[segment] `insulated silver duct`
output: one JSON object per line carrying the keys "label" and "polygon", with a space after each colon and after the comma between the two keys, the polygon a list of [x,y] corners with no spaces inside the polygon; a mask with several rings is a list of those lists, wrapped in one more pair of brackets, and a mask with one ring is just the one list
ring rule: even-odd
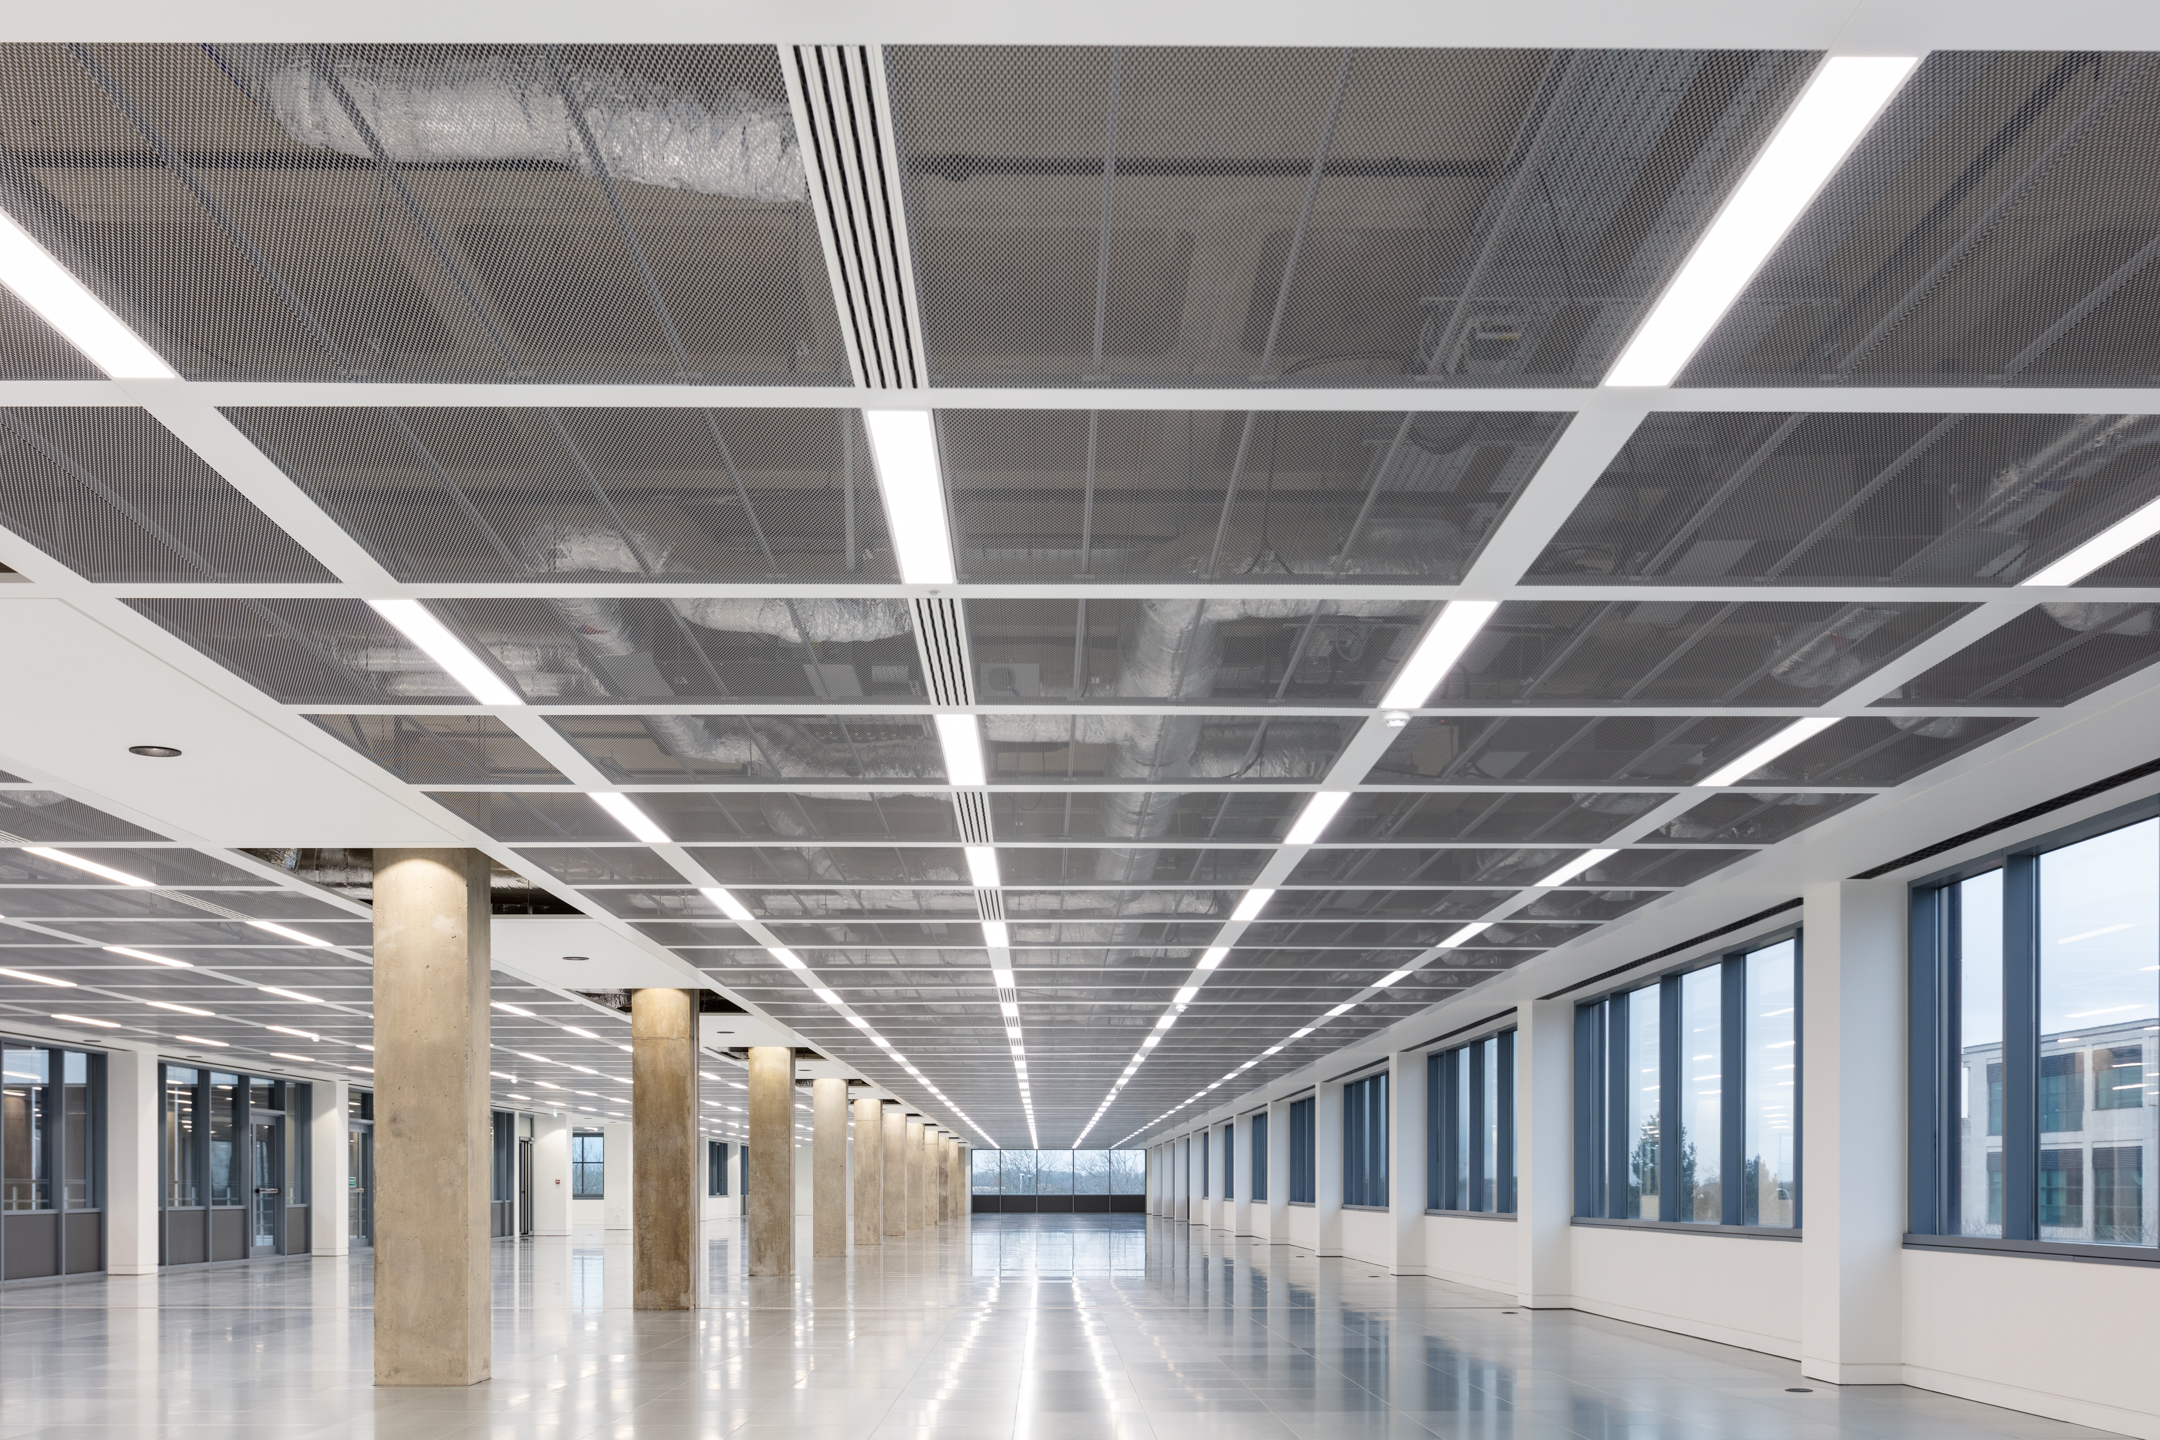
{"label": "insulated silver duct", "polygon": [[222,46],[216,53],[294,141],[355,157],[411,164],[529,161],[558,164],[579,173],[691,192],[775,203],[803,200],[806,182],[789,108],[742,92],[714,98],[620,69],[558,65],[549,52],[534,50],[442,56],[258,45]]}

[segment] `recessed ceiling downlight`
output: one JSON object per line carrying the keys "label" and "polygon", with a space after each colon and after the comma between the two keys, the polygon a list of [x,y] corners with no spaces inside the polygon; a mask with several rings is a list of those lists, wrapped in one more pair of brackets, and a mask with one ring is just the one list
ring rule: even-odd
{"label": "recessed ceiling downlight", "polygon": [[178,758],[184,753],[177,747],[154,744],[129,746],[129,754],[150,758]]}

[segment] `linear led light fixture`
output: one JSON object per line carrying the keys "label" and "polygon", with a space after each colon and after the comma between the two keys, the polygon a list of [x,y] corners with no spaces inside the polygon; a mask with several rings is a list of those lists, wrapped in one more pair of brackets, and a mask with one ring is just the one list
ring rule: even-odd
{"label": "linear led light fixture", "polygon": [[933,716],[949,783],[958,786],[983,786],[986,782],[986,771],[977,721],[972,714],[939,713]]}
{"label": "linear led light fixture", "polygon": [[54,1012],[50,1018],[71,1023],[87,1025],[95,1027],[116,1029],[123,1028],[119,1023],[85,1016]]}
{"label": "linear led light fixture", "polygon": [[1617,848],[1599,848],[1586,851],[1563,864],[1535,884],[1540,887],[1549,887],[1562,885],[1617,853]]}
{"label": "linear led light fixture", "polygon": [[151,999],[144,1002],[148,1005],[168,1011],[204,1018],[216,1018],[214,1012],[173,1002]]}
{"label": "linear led light fixture", "polygon": [[1604,379],[1607,386],[1665,386],[1671,384],[1813,198],[1918,64],[1917,57],[1840,56],[1827,58]]}
{"label": "linear led light fixture", "polygon": [[258,991],[305,1003],[323,1003],[320,998],[295,991],[271,986],[258,986]]}
{"label": "linear led light fixture", "polygon": [[1373,982],[1373,988],[1384,990],[1408,977],[1412,972],[1406,969],[1401,969],[1390,973]]}
{"label": "linear led light fixture", "polygon": [[1438,617],[1431,624],[1382,697],[1381,707],[1386,710],[1407,710],[1422,706],[1498,608],[1498,601],[1456,600],[1447,603]]}
{"label": "linear led light fixture", "polygon": [[107,952],[122,955],[173,968],[194,968],[190,962],[177,960],[150,952],[123,946],[108,946],[101,947]]}
{"label": "linear led light fixture", "polygon": [[0,282],[113,379],[174,379],[175,372],[95,295],[6,214],[0,212]]}
{"label": "linear led light fixture", "polygon": [[928,410],[865,410],[861,414],[885,504],[887,529],[903,583],[922,585],[952,584],[956,578],[947,520],[943,482],[933,418]]}
{"label": "linear led light fixture", "polygon": [[248,924],[253,927],[278,936],[316,947],[329,947],[331,942],[267,920],[249,920]]}
{"label": "linear led light fixture", "polygon": [[1276,892],[1271,888],[1250,889],[1242,896],[1230,917],[1233,921],[1248,922],[1256,918]]}
{"label": "linear led light fixture", "polygon": [[1196,968],[1204,970],[1212,970],[1221,965],[1228,955],[1228,946],[1213,946],[1204,950]]}
{"label": "linear led light fixture", "polygon": [[731,919],[740,923],[749,923],[755,919],[754,914],[725,888],[715,886],[699,887],[699,893]]}
{"label": "linear led light fixture", "polygon": [[993,977],[994,985],[1000,989],[1016,989],[1016,985],[1013,972],[1009,969],[1001,969],[993,968]]}
{"label": "linear led light fixture", "polygon": [[791,970],[801,970],[806,968],[803,961],[790,949],[773,947],[769,949],[768,953],[783,966]]}
{"label": "linear led light fixture", "polygon": [[1492,922],[1474,922],[1461,927],[1434,948],[1443,950],[1459,948],[1489,929]]}
{"label": "linear led light fixture", "polygon": [[507,1013],[525,1018],[535,1018],[534,1013],[527,1009],[506,1002],[490,1001],[491,1008],[503,1011]]}
{"label": "linear led light fixture", "polygon": [[1312,794],[1298,817],[1284,837],[1284,844],[1298,846],[1310,845],[1317,840],[1348,798],[1348,791],[1320,791]]}
{"label": "linear led light fixture", "polygon": [[1699,785],[1716,787],[1733,785],[1759,768],[1834,725],[1840,717],[1830,716],[1798,720],[1700,781]]}
{"label": "linear led light fixture", "polygon": [[91,860],[48,847],[31,846],[24,848],[26,853],[63,864],[119,883],[137,887],[150,887],[152,882]]}
{"label": "linear led light fixture", "polygon": [[1010,943],[1009,923],[1002,921],[982,921],[981,925],[986,946],[993,948],[1009,948]]}
{"label": "linear led light fixture", "polygon": [[964,852],[972,887],[979,889],[997,889],[1001,884],[999,865],[995,848],[986,846],[965,846]]}
{"label": "linear led light fixture", "polygon": [[2154,500],[2105,529],[2021,582],[2025,586],[2056,586],[2073,584],[2160,533],[2160,500]]}
{"label": "linear led light fixture", "polygon": [[311,1064],[316,1063],[316,1057],[302,1055],[285,1052],[267,1052],[274,1058],[280,1058],[301,1063]]}
{"label": "linear led light fixture", "polygon": [[635,839],[648,844],[670,844],[670,838],[629,796],[616,792],[591,792],[590,798],[626,829]]}
{"label": "linear led light fixture", "polygon": [[0,967],[0,976],[43,984],[59,988],[78,988],[75,982],[36,973]]}
{"label": "linear led light fixture", "polygon": [[321,1038],[319,1034],[294,1028],[277,1025],[267,1025],[263,1027],[273,1032],[284,1034],[306,1039],[311,1042],[320,1042]]}
{"label": "linear led light fixture", "polygon": [[369,600],[372,608],[470,693],[481,705],[520,706],[523,699],[492,669],[418,600],[406,599]]}

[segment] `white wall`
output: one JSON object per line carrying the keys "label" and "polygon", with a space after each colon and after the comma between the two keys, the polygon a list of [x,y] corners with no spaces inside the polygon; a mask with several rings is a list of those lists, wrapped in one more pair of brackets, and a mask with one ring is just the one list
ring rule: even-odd
{"label": "white wall", "polygon": [[1318,1239],[1318,1222],[1314,1207],[1305,1203],[1287,1206],[1287,1244],[1306,1249],[1317,1249]]}
{"label": "white wall", "polygon": [[1705,1233],[1668,1233],[1662,1230],[1576,1226],[1571,1229],[1575,1309],[1796,1359],[1800,1356],[1800,1278],[1803,1245],[1799,1242]]}
{"label": "white wall", "polygon": [[1341,1229],[1341,1254],[1350,1259],[1385,1266],[1392,1263],[1395,1248],[1392,1216],[1389,1210],[1346,1209],[1340,1211]]}
{"label": "white wall", "polygon": [[1517,1226],[1513,1221],[1473,1219],[1427,1214],[1423,1219],[1425,1231],[1425,1274],[1457,1283],[1479,1286],[1512,1295],[1518,1291]]}

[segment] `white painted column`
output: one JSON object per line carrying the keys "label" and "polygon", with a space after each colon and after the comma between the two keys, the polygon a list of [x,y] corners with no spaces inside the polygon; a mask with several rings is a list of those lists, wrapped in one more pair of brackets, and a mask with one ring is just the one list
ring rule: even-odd
{"label": "white painted column", "polygon": [[1801,1091],[1801,1343],[1803,1375],[1832,1384],[1899,1383],[1902,1378],[1902,1233],[1905,1214],[1906,885],[1897,881],[1839,881],[1810,887],[1803,893]]}
{"label": "white painted column", "polygon": [[571,1123],[561,1114],[536,1114],[534,1118],[534,1236],[568,1236],[571,1232]]}
{"label": "white painted column", "polygon": [[1161,1214],[1159,1187],[1161,1174],[1159,1159],[1159,1146],[1150,1146],[1144,1149],[1144,1174],[1145,1212],[1152,1217]]}
{"label": "white painted column", "polygon": [[151,1275],[157,1271],[159,1260],[159,1100],[156,1050],[127,1048],[110,1051],[106,1057],[106,1157],[105,1161],[106,1271],[111,1276]]}
{"label": "white painted column", "polygon": [[1282,1101],[1271,1101],[1268,1106],[1266,1173],[1268,1177],[1267,1197],[1268,1237],[1271,1244],[1281,1245],[1289,1243],[1288,1209],[1290,1181],[1288,1139],[1289,1105]]}
{"label": "white painted column", "polygon": [[1233,1121],[1234,1151],[1232,1162],[1234,1190],[1231,1204],[1230,1227],[1233,1235],[1240,1237],[1254,1236],[1252,1188],[1253,1160],[1251,1114],[1237,1116]]}
{"label": "white painted column", "polygon": [[1529,1308],[1571,1308],[1571,1254],[1573,1205],[1573,1060],[1575,1004],[1567,999],[1528,1001],[1518,1011],[1515,1112],[1517,1173],[1516,1286],[1519,1305]]}
{"label": "white painted column", "polygon": [[1320,1256],[1342,1256],[1343,1134],[1342,1086],[1337,1082],[1318,1085],[1315,1098],[1315,1184],[1316,1254]]}
{"label": "white painted column", "polygon": [[632,1198],[633,1182],[633,1129],[629,1122],[608,1122],[603,1127],[603,1225],[606,1230],[630,1230],[633,1218]]}
{"label": "white painted column", "polygon": [[1221,1142],[1221,1125],[1217,1122],[1212,1122],[1203,1128],[1203,1155],[1205,1200],[1202,1208],[1201,1223],[1208,1229],[1226,1228],[1223,1195],[1223,1148]]}
{"label": "white painted column", "polygon": [[318,1256],[341,1256],[349,1253],[350,1135],[349,1117],[350,1085],[343,1079],[319,1080],[311,1082],[310,1151],[310,1237],[312,1253]]}
{"label": "white painted column", "polygon": [[1190,1188],[1190,1139],[1182,1137],[1172,1142],[1173,1163],[1172,1167],[1174,1200],[1172,1218],[1182,1221],[1189,1220]]}
{"label": "white painted column", "polygon": [[1390,1134],[1388,1169],[1392,1251],[1391,1274],[1420,1275],[1427,1273],[1425,1203],[1427,1122],[1426,1051],[1400,1052],[1391,1057],[1389,1070]]}

